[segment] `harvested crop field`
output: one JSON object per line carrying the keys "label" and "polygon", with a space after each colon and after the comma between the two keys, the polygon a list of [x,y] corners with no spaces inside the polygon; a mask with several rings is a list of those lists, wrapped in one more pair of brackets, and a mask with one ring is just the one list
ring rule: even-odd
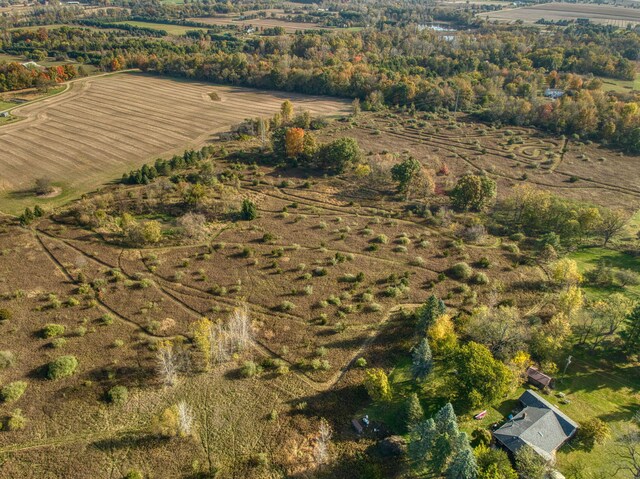
{"label": "harvested crop field", "polygon": [[593,23],[619,26],[624,27],[628,24],[640,24],[640,9],[629,8],[605,5],[588,5],[580,4],[548,3],[529,7],[508,9],[487,13],[481,13],[480,17],[490,20],[497,20],[503,22],[513,22],[521,20],[527,23],[534,23],[542,18],[549,21],[588,19]]}
{"label": "harvested crop field", "polygon": [[[335,99],[255,90],[193,82],[183,82],[135,74],[119,74],[72,83],[69,93],[16,109],[12,113],[24,120],[0,128],[0,193],[11,194],[2,201],[2,211],[19,210],[23,205],[11,200],[21,195],[11,192],[32,188],[35,178],[48,177],[61,184],[66,193],[72,196],[88,191],[155,157],[171,154],[214,140],[214,133],[222,131],[246,118],[272,115],[285,99],[291,99],[298,110],[309,110],[312,114],[329,115],[343,113],[348,109],[347,103]],[[213,101],[209,95],[213,91],[219,95],[221,101]]]}
{"label": "harvested crop field", "polygon": [[265,19],[265,18],[246,19],[242,20],[238,17],[226,16],[219,16],[221,17],[190,18],[187,20],[214,25],[232,25],[246,27],[263,28],[283,27],[287,33],[293,33],[302,30],[310,30],[327,29],[328,27],[322,26],[315,23],[291,22],[285,20],[274,18]]}

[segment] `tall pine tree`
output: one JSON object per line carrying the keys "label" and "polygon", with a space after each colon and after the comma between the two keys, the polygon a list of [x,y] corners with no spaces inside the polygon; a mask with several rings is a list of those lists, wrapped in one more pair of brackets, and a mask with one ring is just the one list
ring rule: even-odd
{"label": "tall pine tree", "polygon": [[423,381],[429,375],[433,367],[433,356],[427,338],[423,338],[413,350],[412,355],[412,363],[411,370],[414,380]]}
{"label": "tall pine tree", "polygon": [[419,334],[424,335],[427,329],[434,323],[437,318],[446,312],[446,307],[443,301],[439,299],[434,295],[431,295],[424,304],[417,309],[416,314],[416,329]]}

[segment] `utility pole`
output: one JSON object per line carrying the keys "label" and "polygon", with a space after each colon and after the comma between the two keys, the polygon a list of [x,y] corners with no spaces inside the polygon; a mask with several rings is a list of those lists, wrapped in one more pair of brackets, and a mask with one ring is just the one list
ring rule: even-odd
{"label": "utility pole", "polygon": [[570,364],[571,364],[572,360],[572,356],[570,355],[569,355],[566,362],[563,372],[563,374],[566,374],[567,369]]}

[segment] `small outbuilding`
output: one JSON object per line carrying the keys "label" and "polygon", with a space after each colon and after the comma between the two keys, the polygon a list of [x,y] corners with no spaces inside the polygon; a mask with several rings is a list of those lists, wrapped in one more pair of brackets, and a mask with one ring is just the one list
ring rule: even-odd
{"label": "small outbuilding", "polygon": [[9,117],[9,112],[5,111],[1,112],[0,113],[0,118],[5,118]]}
{"label": "small outbuilding", "polygon": [[553,378],[545,374],[541,371],[533,367],[528,367],[526,371],[527,381],[531,384],[541,389],[548,388],[552,388],[554,380]]}

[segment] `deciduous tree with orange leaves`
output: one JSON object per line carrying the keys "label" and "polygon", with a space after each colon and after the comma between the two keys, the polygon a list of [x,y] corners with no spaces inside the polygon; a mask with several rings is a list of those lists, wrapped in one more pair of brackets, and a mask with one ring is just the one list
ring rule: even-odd
{"label": "deciduous tree with orange leaves", "polygon": [[285,134],[285,148],[287,157],[294,158],[303,153],[304,149],[304,141],[305,131],[301,128],[294,127],[287,130]]}

